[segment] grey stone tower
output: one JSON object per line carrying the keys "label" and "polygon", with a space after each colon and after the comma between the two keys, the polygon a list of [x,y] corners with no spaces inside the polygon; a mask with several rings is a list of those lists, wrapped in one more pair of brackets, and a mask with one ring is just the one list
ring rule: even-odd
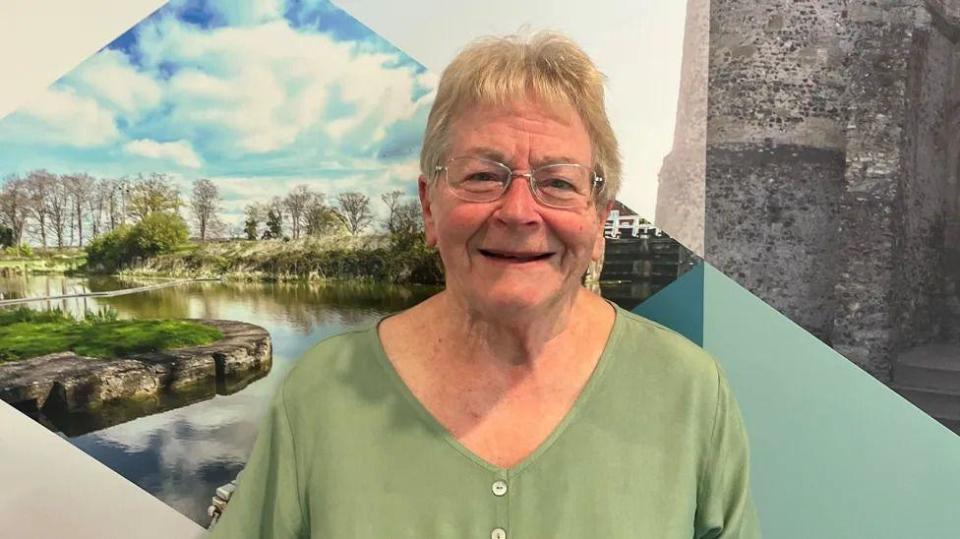
{"label": "grey stone tower", "polygon": [[879,379],[890,382],[898,357],[913,357],[919,349],[958,350],[955,357],[936,360],[960,368],[960,16],[960,0],[713,0],[710,9],[709,99],[707,108],[704,258]]}
{"label": "grey stone tower", "polygon": [[709,0],[688,0],[683,45],[681,78],[673,145],[671,151],[665,158],[660,171],[655,216],[656,225],[697,255],[703,255],[704,194],[707,105],[707,77],[708,73],[710,5]]}

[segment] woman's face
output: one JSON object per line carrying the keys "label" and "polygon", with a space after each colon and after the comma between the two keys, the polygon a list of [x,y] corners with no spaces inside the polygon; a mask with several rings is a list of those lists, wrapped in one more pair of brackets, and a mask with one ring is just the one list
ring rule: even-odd
{"label": "woman's face", "polygon": [[[431,187],[420,177],[420,194],[428,243],[437,247],[445,265],[447,290],[465,300],[470,307],[493,314],[516,314],[518,310],[534,309],[555,301],[572,300],[580,286],[580,281],[590,261],[601,254],[603,225],[610,207],[598,211],[595,201],[583,209],[559,209],[539,205],[530,191],[527,179],[517,176],[501,199],[491,202],[468,202],[456,198],[442,178]],[[496,160],[515,170],[526,171],[551,163],[575,163],[592,166],[591,144],[583,122],[575,110],[570,106],[546,107],[525,99],[507,106],[478,106],[464,112],[452,123],[447,158],[473,156]]]}

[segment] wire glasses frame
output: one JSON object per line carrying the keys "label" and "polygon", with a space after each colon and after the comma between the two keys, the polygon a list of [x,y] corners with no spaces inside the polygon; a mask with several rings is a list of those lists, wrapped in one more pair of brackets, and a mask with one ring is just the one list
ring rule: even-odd
{"label": "wire glasses frame", "polygon": [[586,208],[604,187],[604,179],[589,167],[574,163],[554,163],[526,171],[514,170],[499,161],[470,156],[451,159],[446,164],[434,167],[436,175],[442,173],[453,194],[458,198],[470,202],[492,202],[501,198],[506,192],[515,177],[524,177],[528,179],[528,186],[535,200],[542,205],[553,208],[568,209]]}

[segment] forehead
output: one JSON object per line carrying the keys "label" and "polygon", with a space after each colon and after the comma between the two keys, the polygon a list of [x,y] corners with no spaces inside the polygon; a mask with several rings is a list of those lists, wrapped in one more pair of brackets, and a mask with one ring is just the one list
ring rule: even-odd
{"label": "forehead", "polygon": [[571,161],[586,164],[591,163],[592,153],[590,139],[583,122],[576,110],[568,104],[546,105],[535,101],[525,100],[502,105],[474,105],[461,112],[451,124],[449,157],[458,157],[464,155],[479,155],[500,160],[508,164],[523,161],[533,165],[548,161]]}

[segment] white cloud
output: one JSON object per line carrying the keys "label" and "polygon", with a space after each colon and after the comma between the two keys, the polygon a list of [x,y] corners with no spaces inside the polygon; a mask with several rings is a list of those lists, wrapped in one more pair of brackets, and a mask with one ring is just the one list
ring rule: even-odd
{"label": "white cloud", "polygon": [[[19,143],[51,145],[62,159],[43,159],[43,166],[86,170],[95,174],[118,176],[151,170],[175,175],[186,197],[195,177],[206,177],[220,185],[226,221],[238,222],[247,203],[283,195],[302,182],[333,199],[340,191],[363,191],[378,204],[381,193],[398,188],[414,193],[417,174],[416,151],[437,81],[435,74],[417,71],[400,52],[375,51],[308,28],[295,28],[274,13],[282,13],[281,3],[270,1],[259,4],[219,2],[212,8],[226,20],[250,22],[246,25],[202,27],[176,20],[173,8],[148,19],[135,28],[136,43],[129,53],[107,48],[86,61],[30,108],[2,123],[1,138]],[[0,152],[0,165],[23,162],[19,154]],[[59,144],[87,147],[80,156],[60,151]]]}
{"label": "white cloud", "polygon": [[202,162],[188,141],[182,140],[171,142],[160,142],[149,139],[139,139],[127,143],[122,147],[125,153],[154,159],[167,160],[184,167],[196,169],[202,167]]}
{"label": "white cloud", "polygon": [[180,68],[169,80],[170,126],[179,126],[184,137],[205,133],[204,144],[226,155],[256,154],[319,147],[332,152],[360,152],[380,142],[391,125],[414,115],[418,105],[411,99],[420,84],[432,88],[430,76],[418,75],[408,68],[389,67],[399,59],[399,54],[356,52],[351,44],[334,41],[329,35],[294,29],[283,19],[254,26],[201,30],[168,17],[148,23],[139,34],[144,63],[155,68],[164,62]]}
{"label": "white cloud", "polygon": [[64,83],[97,100],[102,106],[114,109],[126,115],[136,118],[143,112],[157,106],[161,101],[163,94],[162,86],[149,75],[138,71],[129,61],[125,53],[115,50],[107,49],[92,57],[81,65],[65,79]]}
{"label": "white cloud", "polygon": [[77,147],[88,147],[104,145],[117,139],[119,135],[112,112],[104,108],[94,99],[80,95],[71,88],[51,88],[44,91],[33,101],[13,115],[11,119],[19,120],[19,130],[12,126],[9,135],[24,139],[30,139],[43,144],[57,143]]}

